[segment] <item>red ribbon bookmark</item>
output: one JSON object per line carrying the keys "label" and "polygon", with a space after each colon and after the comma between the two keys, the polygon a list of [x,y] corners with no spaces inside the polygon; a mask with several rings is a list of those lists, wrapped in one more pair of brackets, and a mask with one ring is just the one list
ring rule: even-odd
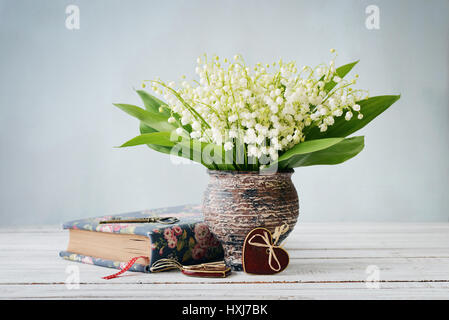
{"label": "red ribbon bookmark", "polygon": [[107,280],[115,278],[127,271],[133,266],[138,259],[142,258],[148,260],[149,260],[147,256],[137,256],[139,257],[135,257],[128,261],[127,263],[121,270],[114,274],[107,276],[101,278]]}

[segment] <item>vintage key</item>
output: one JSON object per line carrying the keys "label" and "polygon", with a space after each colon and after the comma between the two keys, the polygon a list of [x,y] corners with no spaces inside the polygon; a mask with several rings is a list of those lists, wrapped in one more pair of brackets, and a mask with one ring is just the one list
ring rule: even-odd
{"label": "vintage key", "polygon": [[104,220],[99,222],[100,224],[121,223],[154,223],[169,224],[173,224],[180,221],[179,220],[179,219],[175,217],[152,217],[136,218],[130,217],[132,218],[125,217],[127,218],[123,218],[117,217],[119,218],[115,218],[108,220]]}

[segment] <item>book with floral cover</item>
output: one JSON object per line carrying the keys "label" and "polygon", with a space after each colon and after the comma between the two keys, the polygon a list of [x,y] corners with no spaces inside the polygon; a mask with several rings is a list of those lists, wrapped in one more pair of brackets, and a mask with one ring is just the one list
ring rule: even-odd
{"label": "book with floral cover", "polygon": [[[145,256],[149,259],[140,258],[129,271],[150,272],[151,265],[156,261],[163,258],[175,259],[184,265],[188,265],[223,260],[223,251],[222,247],[215,237],[211,234],[203,219],[200,206],[196,205],[181,206],[156,209],[83,219],[68,222],[63,224],[63,229],[68,229],[70,233],[69,244],[67,250],[60,252],[60,256],[65,259],[84,263],[119,269],[123,267],[129,259],[138,256]],[[169,224],[158,221],[146,223],[117,223],[118,220],[125,220],[145,218],[166,218],[175,217],[179,221]],[[115,221],[111,223],[103,223],[106,221]]]}

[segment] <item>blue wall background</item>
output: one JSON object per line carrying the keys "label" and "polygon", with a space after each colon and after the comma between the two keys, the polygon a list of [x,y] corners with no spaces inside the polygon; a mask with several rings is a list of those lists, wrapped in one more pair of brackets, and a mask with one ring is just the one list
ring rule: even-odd
{"label": "blue wall background", "polygon": [[[449,131],[448,84],[449,38],[448,1],[234,1],[119,1],[115,0],[75,1],[24,1],[0,0],[0,225],[50,224],[80,217],[188,203],[199,203],[208,179],[205,169],[198,165],[172,165],[166,156],[142,147],[127,149],[112,148],[138,133],[137,122],[113,106],[113,102],[141,103],[132,89],[148,78],[178,79],[181,74],[193,77],[196,57],[205,52],[230,57],[240,52],[249,63],[274,61],[281,58],[311,65],[329,61],[329,48],[335,48],[339,51],[338,65],[360,59],[356,72],[360,74],[359,87],[370,89],[371,95],[402,93],[402,99],[360,133],[366,135],[366,148],[359,156],[339,166],[322,166],[298,169],[293,177],[300,196],[302,221],[448,221],[449,215]],[[75,3],[80,9],[80,30],[67,30],[65,7]],[[380,30],[367,30],[365,8],[372,3],[380,8]]]}

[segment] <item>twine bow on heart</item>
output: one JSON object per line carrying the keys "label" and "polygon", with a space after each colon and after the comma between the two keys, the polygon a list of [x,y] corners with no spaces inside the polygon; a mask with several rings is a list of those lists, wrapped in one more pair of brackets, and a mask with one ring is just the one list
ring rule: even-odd
{"label": "twine bow on heart", "polygon": [[[258,247],[262,247],[267,248],[268,258],[268,263],[271,269],[276,272],[280,271],[282,267],[277,256],[276,255],[274,249],[276,247],[280,237],[288,231],[289,227],[286,223],[283,225],[275,228],[275,230],[272,236],[274,242],[271,242],[268,233],[264,231],[263,235],[259,234],[255,234],[248,240],[248,244]],[[265,243],[255,242],[256,238],[261,238]],[[277,263],[277,267],[272,266],[273,260]]]}

